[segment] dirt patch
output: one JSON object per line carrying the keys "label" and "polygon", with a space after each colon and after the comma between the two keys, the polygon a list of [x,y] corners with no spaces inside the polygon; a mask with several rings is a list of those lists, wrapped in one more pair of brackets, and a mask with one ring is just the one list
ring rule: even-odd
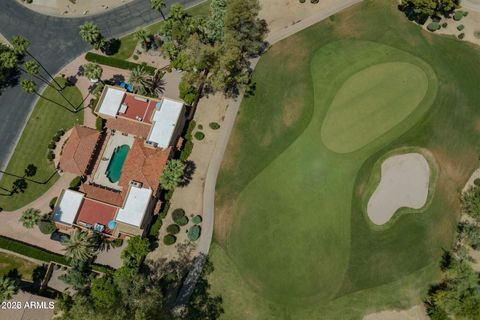
{"label": "dirt patch", "polygon": [[299,100],[301,99],[295,99],[297,100],[292,100],[283,107],[282,114],[282,121],[285,126],[290,127],[298,120],[304,108],[304,104]]}
{"label": "dirt patch", "polygon": [[421,304],[413,307],[407,310],[393,310],[378,312],[363,316],[363,320],[422,320],[426,320],[430,319],[426,313],[425,307]]}
{"label": "dirt patch", "polygon": [[372,222],[378,225],[382,225],[388,222],[393,216],[398,209],[405,207],[419,209],[425,205],[428,196],[430,175],[430,167],[424,156],[418,153],[409,153],[407,154],[395,155],[385,160],[381,166],[381,180],[371,197],[368,203],[367,208],[368,215]]}
{"label": "dirt patch", "polygon": [[215,215],[214,234],[215,238],[220,245],[224,246],[227,239],[230,233],[232,226],[233,226],[234,214],[233,210],[235,202],[231,200],[225,202],[225,204],[215,209]]}

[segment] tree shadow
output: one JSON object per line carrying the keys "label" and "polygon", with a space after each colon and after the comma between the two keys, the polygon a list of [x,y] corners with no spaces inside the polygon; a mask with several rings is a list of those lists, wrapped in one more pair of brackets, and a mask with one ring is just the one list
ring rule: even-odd
{"label": "tree shadow", "polygon": [[178,185],[181,187],[186,187],[191,181],[196,170],[196,165],[193,161],[189,160],[185,161],[185,165],[186,165],[184,173],[181,180]]}
{"label": "tree shadow", "polygon": [[116,74],[112,76],[109,80],[110,81],[115,82],[113,83],[118,83],[126,81],[125,80],[125,76],[121,74]]}

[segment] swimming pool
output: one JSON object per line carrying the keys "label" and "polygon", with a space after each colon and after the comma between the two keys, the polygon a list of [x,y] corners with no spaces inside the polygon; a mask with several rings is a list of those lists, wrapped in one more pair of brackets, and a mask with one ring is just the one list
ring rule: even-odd
{"label": "swimming pool", "polygon": [[116,148],[112,155],[111,159],[109,163],[106,171],[106,175],[110,182],[115,183],[119,181],[121,176],[123,166],[130,148],[128,145],[123,145]]}

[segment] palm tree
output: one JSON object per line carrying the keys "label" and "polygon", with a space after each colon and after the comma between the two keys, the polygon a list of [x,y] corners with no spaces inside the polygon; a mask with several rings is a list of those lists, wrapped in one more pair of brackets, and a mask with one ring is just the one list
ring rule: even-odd
{"label": "palm tree", "polygon": [[135,40],[138,41],[142,41],[143,46],[145,49],[146,51],[147,47],[147,39],[148,35],[146,30],[142,28],[142,29],[137,29],[133,35]]}
{"label": "palm tree", "polygon": [[30,208],[25,211],[22,214],[19,220],[25,228],[31,229],[36,225],[37,225],[41,218],[39,210],[31,208]]}
{"label": "palm tree", "polygon": [[[31,80],[26,79],[22,79],[20,83],[21,86],[24,91],[29,94],[34,94],[41,98],[42,98],[57,105],[62,107],[71,112],[74,112],[63,105],[46,97],[42,95],[37,91],[37,87],[36,83]],[[71,106],[75,109],[77,108],[72,104],[72,103],[67,100]],[[62,95],[62,97],[66,98]]]}
{"label": "palm tree", "polygon": [[94,252],[93,251],[94,245],[91,239],[86,232],[76,230],[69,238],[62,241],[64,253],[67,258],[74,260],[86,261],[92,257]]}
{"label": "palm tree", "polygon": [[147,83],[148,79],[148,74],[144,66],[140,65],[131,70],[131,73],[129,79],[129,83],[132,85],[134,93],[145,94],[146,92]]}
{"label": "palm tree", "polygon": [[154,76],[148,78],[146,83],[148,92],[153,96],[159,98],[163,95],[165,88],[165,81],[163,80],[164,72],[157,71]]}
{"label": "palm tree", "polygon": [[0,301],[3,301],[11,299],[13,295],[17,292],[18,288],[17,282],[13,279],[5,276],[1,276],[3,277],[0,277]]}
{"label": "palm tree", "polygon": [[89,43],[93,45],[101,39],[102,37],[99,28],[92,22],[88,21],[86,22],[80,26],[80,29],[79,33],[81,37],[84,41]]}
{"label": "palm tree", "polygon": [[[17,54],[21,55],[28,54],[41,68],[48,76],[58,87],[59,88],[55,90],[60,90],[60,91],[64,89],[64,87],[60,85],[52,75],[28,50],[30,43],[28,40],[21,36],[13,36],[10,41],[13,47],[13,51]],[[38,76],[38,71],[37,74]]]}
{"label": "palm tree", "polygon": [[96,82],[101,78],[103,71],[103,70],[100,65],[93,63],[88,63],[83,66],[84,71],[84,75],[92,82]]}
{"label": "palm tree", "polygon": [[162,16],[162,17],[165,21],[166,18],[163,12],[163,10],[166,6],[166,1],[164,0],[151,0],[151,8],[155,10],[159,11]]}
{"label": "palm tree", "polygon": [[160,180],[160,184],[163,189],[167,190],[171,190],[175,189],[181,181],[184,175],[186,167],[185,163],[182,161],[177,159],[173,159],[168,161],[162,174]]}
{"label": "palm tree", "polygon": [[6,69],[12,69],[17,66],[18,60],[16,55],[13,51],[7,50],[9,51],[2,52],[0,55],[0,66],[1,66]]}

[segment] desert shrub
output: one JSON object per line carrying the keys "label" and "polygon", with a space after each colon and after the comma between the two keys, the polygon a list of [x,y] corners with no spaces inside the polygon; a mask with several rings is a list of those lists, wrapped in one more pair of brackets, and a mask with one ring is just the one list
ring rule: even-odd
{"label": "desert shrub", "polygon": [[305,3],[306,0],[299,0],[300,3]]}
{"label": "desert shrub", "polygon": [[202,124],[198,124],[197,128],[200,130],[203,130],[203,125]]}
{"label": "desert shrub", "polygon": [[117,248],[122,246],[123,244],[123,239],[118,238],[116,239],[115,239],[111,241],[111,245],[113,248]]}
{"label": "desert shrub", "polygon": [[80,176],[78,176],[74,178],[70,183],[69,188],[73,190],[77,190],[80,185],[82,181],[82,177]]}
{"label": "desert shrub", "polygon": [[440,27],[439,23],[434,21],[427,25],[427,29],[432,32],[433,32],[437,31]]}
{"label": "desert shrub", "polygon": [[192,218],[192,222],[195,224],[199,224],[201,223],[203,219],[202,220],[202,216],[198,215],[197,215]]}
{"label": "desert shrub", "polygon": [[469,11],[468,13],[468,11],[464,11],[463,14],[464,17],[468,16]]}
{"label": "desert shrub", "polygon": [[458,36],[458,39],[463,39],[465,35],[464,33],[460,33]]}
{"label": "desert shrub", "polygon": [[190,241],[196,241],[200,237],[201,231],[201,227],[198,225],[194,225],[188,230],[188,234],[187,235]]}
{"label": "desert shrub", "polygon": [[205,134],[203,132],[197,131],[194,135],[196,139],[200,141],[204,139],[205,138]]}
{"label": "desert shrub", "polygon": [[184,225],[188,224],[188,222],[189,220],[187,216],[183,216],[183,217],[178,219],[175,221],[178,225],[182,226],[186,226]]}
{"label": "desert shrub", "polygon": [[445,28],[449,25],[447,24],[449,23],[446,22],[442,23],[441,27],[442,25],[442,28]]}
{"label": "desert shrub", "polygon": [[453,18],[455,21],[459,21],[464,17],[464,13],[462,11],[458,10],[457,12],[456,10],[453,16]]}
{"label": "desert shrub", "polygon": [[180,231],[180,226],[176,224],[172,224],[168,226],[167,229],[166,229],[169,234],[178,234]]}
{"label": "desert shrub", "polygon": [[175,220],[183,217],[184,215],[185,217],[185,212],[182,208],[179,208],[175,209],[172,213],[172,218],[175,222]]}
{"label": "desert shrub", "polygon": [[460,25],[458,25],[457,28],[458,31],[462,31],[464,29],[464,25],[462,24]]}
{"label": "desert shrub", "polygon": [[52,209],[54,209],[55,205],[57,201],[58,197],[55,197],[51,199],[49,203],[49,207]]}
{"label": "desert shrub", "polygon": [[38,224],[39,230],[44,234],[49,234],[53,233],[56,229],[56,227],[54,223],[52,221],[48,220],[41,220]]}
{"label": "desert shrub", "polygon": [[216,130],[220,128],[220,125],[216,122],[211,122],[210,124],[209,122],[209,127],[214,130]]}
{"label": "desert shrub", "polygon": [[132,56],[133,60],[138,60],[139,58],[139,56],[135,54]]}
{"label": "desert shrub", "polygon": [[175,236],[171,234],[166,234],[168,235],[165,235],[163,239],[163,243],[168,246],[174,244],[176,242],[176,238]]}

